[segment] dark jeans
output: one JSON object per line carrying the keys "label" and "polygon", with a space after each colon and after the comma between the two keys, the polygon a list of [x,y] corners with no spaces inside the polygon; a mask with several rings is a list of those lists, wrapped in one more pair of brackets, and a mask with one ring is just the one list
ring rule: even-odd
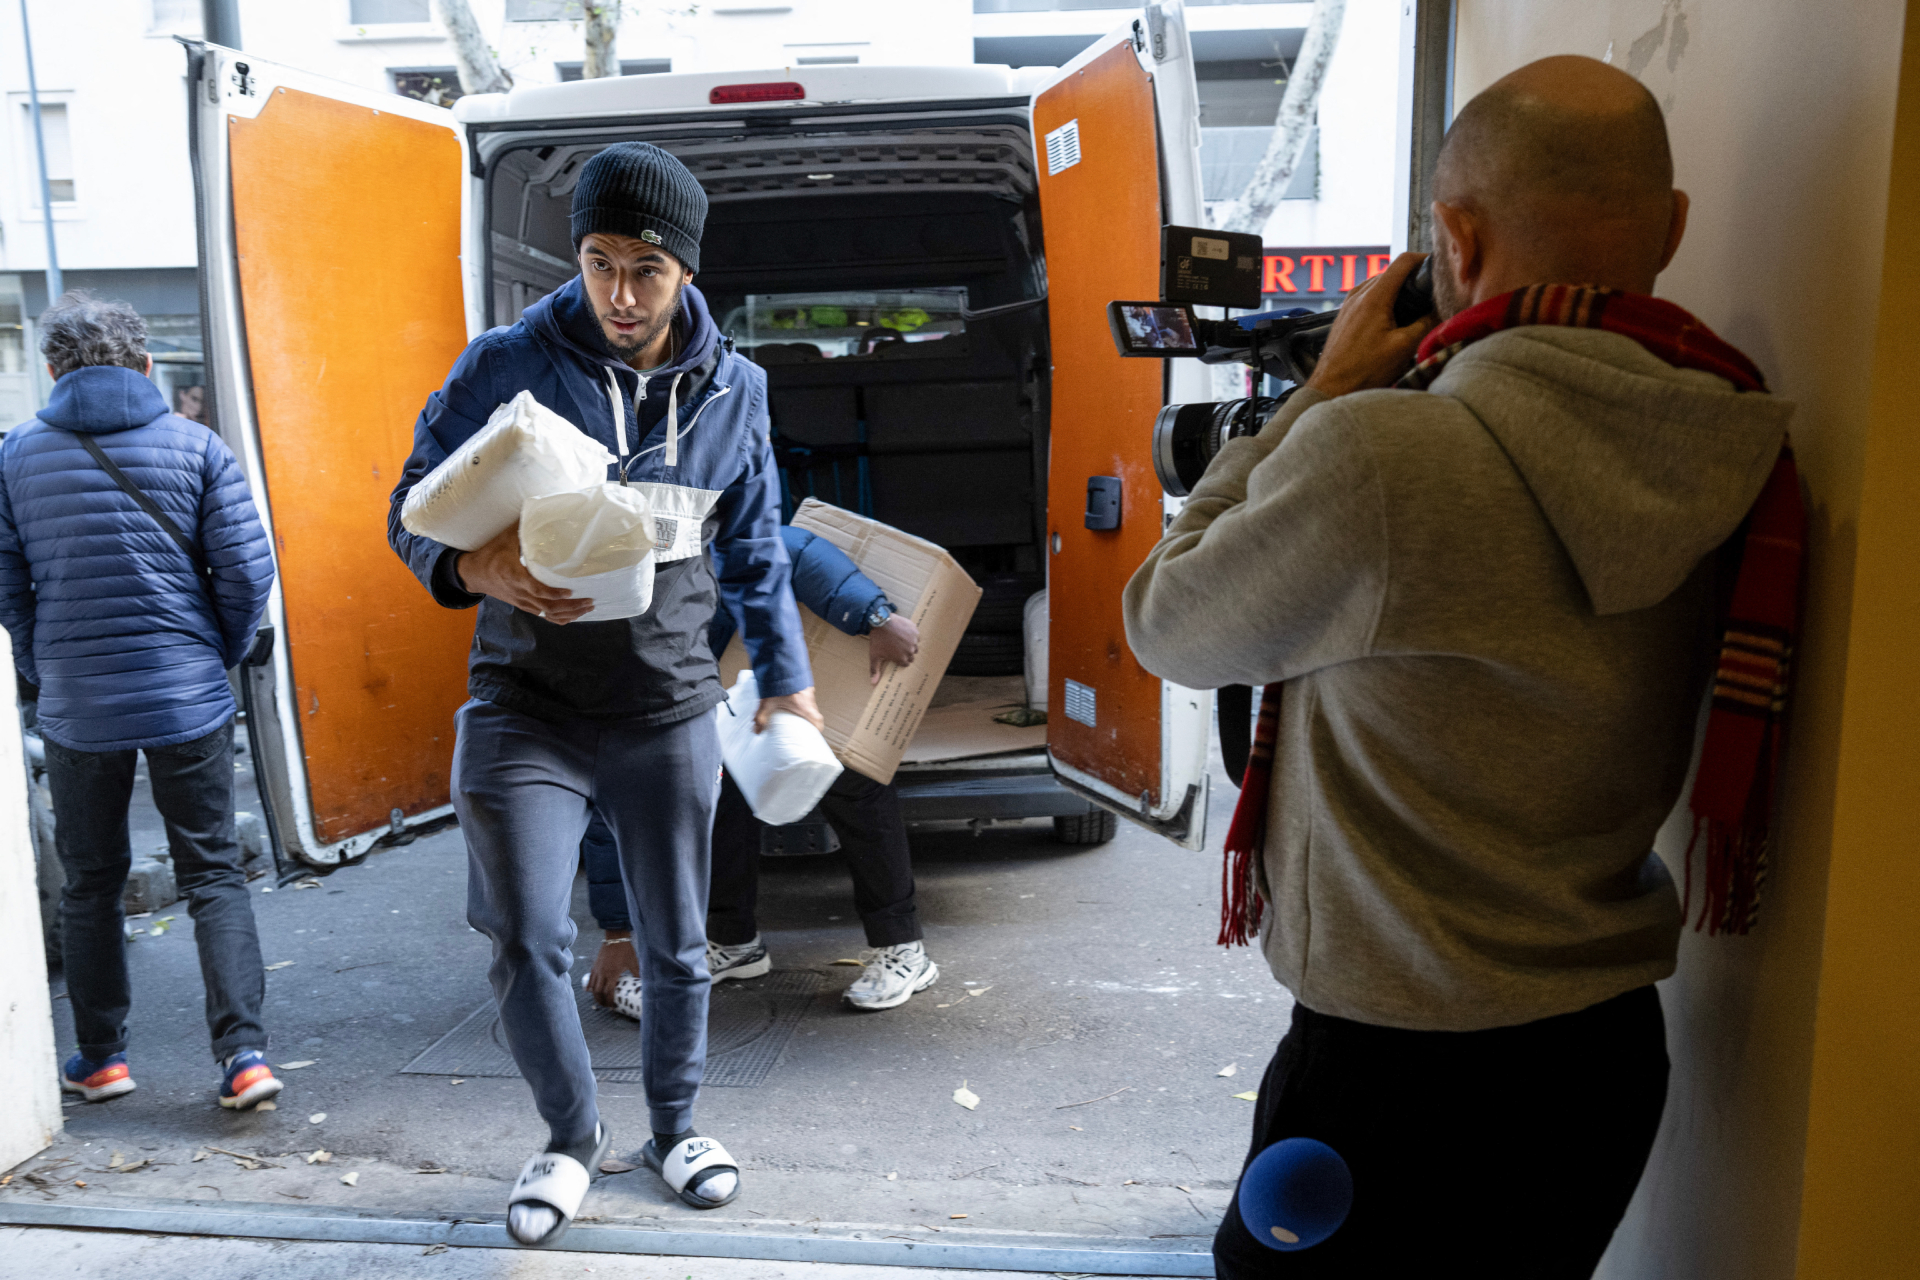
{"label": "dark jeans", "polygon": [[[154,801],[165,822],[176,884],[188,901],[205,989],[205,1013],[216,1061],[246,1049],[267,1049],[269,1039],[260,1019],[266,979],[238,844],[233,801],[233,729],[231,723],[197,741],[146,750]],[[80,752],[46,741],[47,778],[56,822],[56,846],[67,877],[60,904],[65,974],[80,1053],[96,1061],[127,1048],[126,1020],[131,1001],[121,900],[131,863],[127,814],[136,770],[136,751]]]}
{"label": "dark jeans", "polygon": [[1411,1031],[1367,1025],[1295,1006],[1292,1023],[1260,1085],[1249,1162],[1272,1143],[1295,1135],[1319,1139],[1343,1155],[1354,1178],[1353,1208],[1345,1224],[1318,1246],[1289,1253],[1262,1246],[1239,1217],[1237,1192],[1215,1237],[1214,1259],[1219,1280],[1261,1277],[1406,1277],[1454,1274],[1485,1280],[1584,1280],[1592,1274],[1636,1188],[1660,1123],[1668,1077],[1663,1018],[1656,990],[1650,985],[1581,1011],[1517,1026],[1465,1033]]}
{"label": "dark jeans", "polygon": [[596,810],[591,813],[587,829],[579,847],[587,878],[589,911],[602,931],[628,931],[632,926],[616,843],[611,829]]}
{"label": "dark jeans", "polygon": [[[923,935],[917,913],[910,852],[896,789],[846,768],[834,782],[819,805],[835,831],[854,883],[855,904],[870,947],[883,947],[919,940]],[[731,778],[724,780],[714,825],[712,880],[707,921],[707,937],[721,945],[738,945],[751,941],[758,932],[756,913],[762,827]]]}

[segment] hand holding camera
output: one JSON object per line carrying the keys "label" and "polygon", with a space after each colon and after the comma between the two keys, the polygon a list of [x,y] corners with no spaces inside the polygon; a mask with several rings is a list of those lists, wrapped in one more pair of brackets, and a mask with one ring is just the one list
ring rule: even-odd
{"label": "hand holding camera", "polygon": [[1388,268],[1353,291],[1335,315],[1326,344],[1304,385],[1329,397],[1393,385],[1408,369],[1421,342],[1437,322],[1430,308],[1407,321],[1399,304],[1404,286],[1426,263],[1429,255],[1412,252],[1400,254]]}

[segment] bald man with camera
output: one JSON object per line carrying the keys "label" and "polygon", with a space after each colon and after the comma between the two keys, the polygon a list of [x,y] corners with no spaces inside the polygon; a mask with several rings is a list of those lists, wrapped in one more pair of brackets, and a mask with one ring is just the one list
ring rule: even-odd
{"label": "bald man with camera", "polygon": [[1419,1276],[1450,1262],[1480,1277],[1589,1276],[1632,1197],[1660,1123],[1669,1069],[1656,981],[1673,973],[1682,913],[1673,880],[1652,846],[1684,783],[1745,519],[1780,462],[1790,405],[1769,395],[1752,363],[1681,308],[1650,296],[1688,223],[1658,104],[1635,80],[1592,59],[1560,57],[1525,66],[1465,105],[1446,137],[1434,185],[1436,315],[1396,328],[1391,303],[1422,256],[1406,254],[1346,303],[1314,374],[1258,435],[1226,444],[1125,594],[1129,641],[1147,669],[1186,686],[1264,685],[1261,732],[1232,832],[1224,939],[1257,935],[1275,975],[1296,997],[1291,1025],[1260,1087],[1250,1161],[1283,1138],[1312,1137],[1338,1151],[1353,1176],[1352,1212],[1325,1242],[1299,1249],[1255,1235],[1235,1198],[1215,1241],[1218,1276]]}

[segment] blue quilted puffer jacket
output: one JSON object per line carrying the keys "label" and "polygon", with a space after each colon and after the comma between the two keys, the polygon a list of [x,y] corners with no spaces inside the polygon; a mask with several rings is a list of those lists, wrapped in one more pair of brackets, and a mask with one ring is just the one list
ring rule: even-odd
{"label": "blue quilted puffer jacket", "polygon": [[[169,413],[157,388],[133,369],[90,365],[58,378],[48,407],[0,443],[0,621],[11,634],[17,670],[40,689],[39,724],[44,737],[70,750],[101,751],[173,745],[203,737],[233,717],[235,709],[225,670],[244,658],[264,609],[274,573],[270,548],[241,470],[229,449],[209,428]],[[92,433],[117,465],[201,548],[216,577],[212,600],[185,552],[93,459],[73,432]]]}

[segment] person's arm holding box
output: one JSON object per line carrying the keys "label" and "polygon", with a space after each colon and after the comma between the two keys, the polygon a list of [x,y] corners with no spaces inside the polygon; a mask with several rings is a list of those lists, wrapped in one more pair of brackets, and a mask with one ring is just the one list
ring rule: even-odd
{"label": "person's arm holding box", "polygon": [[883,590],[862,572],[838,546],[808,530],[785,526],[782,532],[792,564],[794,597],[845,634],[870,638],[870,682],[877,684],[885,665],[910,666],[918,652],[919,632],[912,620],[893,609]]}

